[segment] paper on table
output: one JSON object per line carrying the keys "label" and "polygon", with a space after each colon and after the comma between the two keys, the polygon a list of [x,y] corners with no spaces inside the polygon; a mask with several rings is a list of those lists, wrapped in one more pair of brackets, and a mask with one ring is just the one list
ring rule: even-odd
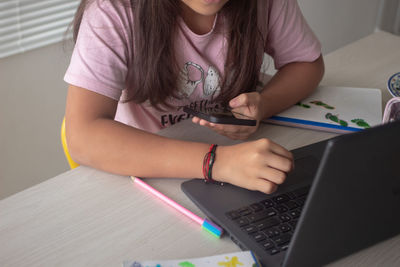
{"label": "paper on table", "polygon": [[352,132],[375,126],[380,124],[382,119],[382,103],[381,90],[377,89],[365,88],[339,87],[330,87],[320,86],[312,95],[292,107],[281,113],[264,121],[270,123],[289,126],[319,130],[333,132]]}
{"label": "paper on table", "polygon": [[213,256],[197,258],[186,259],[172,260],[162,260],[140,261],[124,261],[123,267],[191,267],[200,266],[205,267],[209,266],[216,267],[250,267],[261,266],[256,259],[252,252],[248,251],[242,251],[233,253],[217,255]]}

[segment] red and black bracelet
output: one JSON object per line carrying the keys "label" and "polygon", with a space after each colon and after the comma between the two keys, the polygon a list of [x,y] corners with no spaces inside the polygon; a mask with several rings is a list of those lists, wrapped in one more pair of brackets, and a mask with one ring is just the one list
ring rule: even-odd
{"label": "red and black bracelet", "polygon": [[212,169],[216,158],[216,154],[215,152],[218,145],[214,144],[213,143],[210,147],[209,152],[204,156],[203,163],[203,169],[204,181],[207,183],[214,183],[222,185],[224,184],[217,181],[215,181],[212,177]]}

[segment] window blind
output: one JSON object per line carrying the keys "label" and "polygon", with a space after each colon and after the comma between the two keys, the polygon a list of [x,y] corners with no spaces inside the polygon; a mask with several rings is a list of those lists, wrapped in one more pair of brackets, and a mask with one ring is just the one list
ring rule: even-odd
{"label": "window blind", "polygon": [[69,24],[71,23],[77,7],[80,1],[78,0],[0,0],[0,59],[14,54],[21,53],[36,48],[61,41],[65,37],[65,33]]}

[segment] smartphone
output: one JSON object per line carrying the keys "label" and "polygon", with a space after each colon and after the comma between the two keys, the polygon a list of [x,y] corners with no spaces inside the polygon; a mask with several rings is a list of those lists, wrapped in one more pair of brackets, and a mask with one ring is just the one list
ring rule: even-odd
{"label": "smartphone", "polygon": [[224,124],[236,125],[251,126],[256,126],[257,121],[251,118],[239,113],[233,112],[227,109],[196,109],[188,107],[183,107],[183,111],[189,114],[213,123]]}

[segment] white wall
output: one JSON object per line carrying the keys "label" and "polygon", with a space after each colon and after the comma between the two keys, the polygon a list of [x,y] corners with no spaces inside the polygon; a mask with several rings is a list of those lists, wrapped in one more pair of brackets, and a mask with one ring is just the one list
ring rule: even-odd
{"label": "white wall", "polygon": [[393,33],[398,34],[400,34],[400,1],[398,0],[382,0],[382,3],[380,7],[381,8],[379,13],[378,22],[378,27],[383,30]]}
{"label": "white wall", "polygon": [[[64,52],[62,44],[56,44],[0,60],[0,199],[68,170],[68,166],[63,155],[59,135],[60,125],[64,112],[67,85],[62,80],[69,61],[70,51]],[[298,0],[305,16],[323,44],[324,53],[332,51],[342,46],[359,39],[373,32],[376,24],[379,0]]]}
{"label": "white wall", "polygon": [[0,199],[68,170],[68,165],[64,158],[60,140],[59,132],[64,112],[67,87],[63,80],[63,76],[71,54],[63,52],[63,44],[59,43],[0,60]]}
{"label": "white wall", "polygon": [[300,6],[304,15],[312,28],[320,40],[323,46],[323,52],[327,53],[337,49],[349,43],[357,40],[371,33],[375,30],[378,14],[378,12],[381,0],[298,0]]}

